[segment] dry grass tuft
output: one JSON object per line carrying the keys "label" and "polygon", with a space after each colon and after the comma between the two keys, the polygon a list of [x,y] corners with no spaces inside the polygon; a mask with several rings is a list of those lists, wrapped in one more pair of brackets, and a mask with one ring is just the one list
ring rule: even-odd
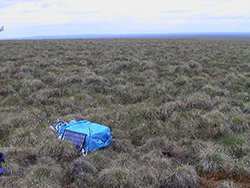
{"label": "dry grass tuft", "polygon": [[129,174],[130,176],[130,172],[128,169],[119,167],[110,167],[112,168],[104,169],[104,170],[100,172],[98,177],[100,181],[101,183],[102,181],[102,186],[107,187],[112,187],[116,188],[121,187],[128,187],[133,185],[133,182],[130,182],[128,178]]}
{"label": "dry grass tuft", "polygon": [[25,174],[25,178],[22,180],[21,185],[25,187],[61,187],[62,177],[63,179],[62,172],[61,174],[62,169],[59,165],[55,165],[55,161],[47,159],[46,158],[46,162],[44,161],[46,163],[37,164],[26,170],[28,171]]}
{"label": "dry grass tuft", "polygon": [[182,166],[178,166],[176,169],[168,170],[167,171],[165,175],[161,180],[161,186],[159,187],[179,187],[177,188],[186,187],[199,187],[199,179],[197,174],[195,170],[192,166],[186,165],[180,165]]}
{"label": "dry grass tuft", "polygon": [[45,140],[42,144],[42,145],[38,150],[38,155],[41,156],[49,156],[57,161],[69,161],[73,159],[78,155],[75,150],[74,146],[68,141],[64,140],[65,141],[57,141],[56,139],[52,140],[52,138],[49,142]]}
{"label": "dry grass tuft", "polygon": [[70,168],[66,170],[65,175],[64,173],[63,184],[66,186],[76,187],[89,186],[97,186],[96,177],[98,172],[96,168],[89,163],[84,161],[82,158],[80,158],[75,160],[70,164]]}
{"label": "dry grass tuft", "polygon": [[225,163],[228,159],[227,155],[222,151],[220,150],[222,149],[218,147],[210,144],[200,150],[199,155],[199,167],[200,167],[205,171],[209,172],[210,171],[219,172],[224,169],[223,168]]}

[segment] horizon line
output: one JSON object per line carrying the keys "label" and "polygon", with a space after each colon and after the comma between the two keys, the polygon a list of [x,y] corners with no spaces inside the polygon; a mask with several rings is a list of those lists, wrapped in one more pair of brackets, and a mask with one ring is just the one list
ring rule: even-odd
{"label": "horizon line", "polygon": [[137,33],[117,34],[87,34],[57,35],[42,35],[26,37],[17,37],[2,39],[0,37],[0,40],[30,40],[35,39],[33,40],[46,39],[95,39],[108,38],[106,39],[119,38],[170,38],[183,38],[211,39],[224,39],[226,38],[231,39],[235,39],[239,38],[239,40],[250,40],[250,32],[174,32],[176,33],[173,32],[169,33]]}

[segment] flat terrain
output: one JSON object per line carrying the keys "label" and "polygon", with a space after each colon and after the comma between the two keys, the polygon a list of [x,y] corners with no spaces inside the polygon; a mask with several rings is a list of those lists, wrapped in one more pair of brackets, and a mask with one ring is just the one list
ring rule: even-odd
{"label": "flat terrain", "polygon": [[[78,40],[18,40],[0,41],[0,151],[6,155],[6,163],[1,165],[4,172],[0,177],[0,187],[149,187],[250,187],[250,40],[157,39],[82,39]],[[57,118],[66,121],[83,119],[109,126],[114,139],[112,144],[105,148],[91,153],[84,157],[77,153],[68,141],[57,141],[57,135],[48,128]]]}

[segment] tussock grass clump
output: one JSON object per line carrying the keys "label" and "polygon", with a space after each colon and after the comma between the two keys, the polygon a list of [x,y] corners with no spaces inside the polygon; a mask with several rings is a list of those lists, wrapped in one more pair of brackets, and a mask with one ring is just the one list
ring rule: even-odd
{"label": "tussock grass clump", "polygon": [[204,93],[195,93],[190,96],[189,96],[186,104],[184,108],[186,109],[184,110],[189,110],[194,108],[197,109],[207,110],[211,110],[212,106],[212,102],[210,96]]}
{"label": "tussock grass clump", "polygon": [[8,144],[13,145],[11,146],[22,147],[24,145],[35,146],[37,143],[38,145],[38,138],[36,134],[35,135],[35,130],[31,128],[27,127],[27,128],[20,127],[15,130],[15,132],[13,132],[9,138]]}
{"label": "tussock grass clump", "polygon": [[221,97],[226,96],[228,95],[228,91],[226,90],[220,89],[219,87],[213,86],[212,86],[208,84],[209,85],[205,85],[202,89],[204,91],[212,97],[221,96]]}
{"label": "tussock grass clump", "polygon": [[242,114],[238,115],[235,115],[232,119],[232,123],[231,128],[234,132],[239,133],[246,132],[244,131],[249,130],[250,126],[248,117]]}
{"label": "tussock grass clump", "polygon": [[129,174],[130,176],[130,171],[127,169],[119,167],[111,167],[113,168],[105,169],[99,173],[99,177],[100,181],[104,187],[116,187],[114,188],[123,187],[129,187],[133,185],[133,182],[130,182],[128,178]]}
{"label": "tussock grass clump", "polygon": [[206,125],[207,126],[203,127],[207,129],[207,137],[204,133],[204,138],[212,138],[216,140],[224,136],[227,136],[233,134],[233,132],[228,124],[229,124],[229,117],[226,115],[222,113],[217,110],[213,110],[213,111],[206,113],[203,117],[206,121]]}
{"label": "tussock grass clump", "polygon": [[0,95],[3,97],[4,97],[15,94],[15,89],[14,91],[13,87],[8,85],[9,86],[3,86],[0,91]]}
{"label": "tussock grass clump", "polygon": [[249,166],[245,163],[241,161],[237,161],[237,160],[236,158],[236,162],[230,164],[227,172],[225,173],[227,173],[229,177],[238,177],[236,178],[244,177],[248,178],[250,177],[250,173]]}
{"label": "tussock grass clump", "polygon": [[177,78],[174,82],[174,83],[177,87],[180,86],[178,87],[183,86],[189,82],[189,79],[188,78],[184,76],[181,76]]}
{"label": "tussock grass clump", "polygon": [[207,145],[206,147],[201,149],[199,153],[199,166],[204,170],[208,172],[211,171],[215,172],[219,172],[222,171],[225,163],[228,159],[226,154],[222,151],[221,152],[221,148],[218,147],[213,145]]}
{"label": "tussock grass clump", "polygon": [[22,67],[20,68],[22,72],[27,73],[28,72],[32,72],[33,70],[29,67],[25,65],[22,65],[24,66],[20,66]]}
{"label": "tussock grass clump", "polygon": [[34,79],[30,80],[23,80],[22,85],[22,87],[28,87],[30,90],[30,92],[33,92],[42,88],[45,86],[43,82],[39,79]]}
{"label": "tussock grass clump", "polygon": [[1,176],[0,179],[0,186],[3,187],[12,187],[21,188],[19,181],[20,183],[20,177],[16,176]]}
{"label": "tussock grass clump", "polygon": [[199,187],[199,181],[198,176],[195,170],[192,166],[188,165],[182,165],[180,166],[179,166],[175,169],[168,170],[168,171],[161,181],[161,186],[159,187],[179,187],[177,188],[186,187]]}
{"label": "tussock grass clump", "polygon": [[58,161],[69,161],[76,157],[77,155],[77,154],[74,147],[69,141],[59,141],[50,139],[49,142],[45,140],[43,144],[42,142],[42,147],[39,148],[38,153],[39,156],[49,156],[54,159]]}
{"label": "tussock grass clump", "polygon": [[47,75],[42,75],[40,78],[44,84],[53,84],[56,80],[56,74],[54,73],[48,72],[50,73],[45,74]]}
{"label": "tussock grass clump", "polygon": [[144,113],[145,118],[150,119],[158,119],[162,121],[166,121],[174,112],[175,111],[181,108],[181,103],[180,101],[176,101],[174,102],[168,102],[166,103],[162,106],[154,108],[149,108],[145,109],[145,115]]}
{"label": "tussock grass clump", "polygon": [[68,186],[74,187],[91,186],[97,186],[96,177],[98,172],[96,168],[90,163],[86,162],[81,158],[79,158],[70,163],[70,166],[66,171],[63,178],[63,185]]}
{"label": "tussock grass clump", "polygon": [[23,174],[23,168],[19,165],[16,163],[9,162],[8,164],[4,164],[3,163],[2,168],[4,172],[3,171],[3,176],[12,177],[17,177],[15,178],[22,176]]}
{"label": "tussock grass clump", "polygon": [[233,156],[237,158],[242,158],[247,155],[250,151],[249,140],[249,136],[241,134],[237,134],[230,136],[221,138],[218,142],[219,144],[224,146],[225,150]]}
{"label": "tussock grass clump", "polygon": [[128,104],[132,103],[132,104],[143,101],[149,97],[148,92],[143,89],[143,87],[136,87],[129,85],[125,85],[127,86],[123,86],[121,89],[117,90],[120,92],[118,94],[117,92],[117,97],[120,103],[124,104]]}
{"label": "tussock grass clump", "polygon": [[62,177],[63,179],[62,172],[61,174],[62,169],[59,165],[53,164],[56,163],[52,160],[53,161],[49,161],[49,159],[46,159],[46,163],[43,163],[35,165],[28,169],[27,168],[27,172],[25,174],[25,178],[22,180],[21,185],[25,187],[61,187]]}

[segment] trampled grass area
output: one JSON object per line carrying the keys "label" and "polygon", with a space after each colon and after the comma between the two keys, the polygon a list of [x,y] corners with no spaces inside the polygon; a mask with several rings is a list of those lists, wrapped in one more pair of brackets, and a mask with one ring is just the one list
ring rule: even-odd
{"label": "trampled grass area", "polygon": [[[249,186],[250,174],[250,41],[221,40],[149,39],[85,39],[83,40],[52,40],[0,41],[0,151],[6,155],[6,163],[1,166],[4,172],[0,179],[0,187],[167,187],[226,187]],[[114,139],[112,144],[106,148],[91,153],[84,157],[76,153],[72,145],[65,141],[58,141],[48,126],[57,119],[68,121],[72,119],[80,120],[84,119],[97,123],[109,126]]]}

